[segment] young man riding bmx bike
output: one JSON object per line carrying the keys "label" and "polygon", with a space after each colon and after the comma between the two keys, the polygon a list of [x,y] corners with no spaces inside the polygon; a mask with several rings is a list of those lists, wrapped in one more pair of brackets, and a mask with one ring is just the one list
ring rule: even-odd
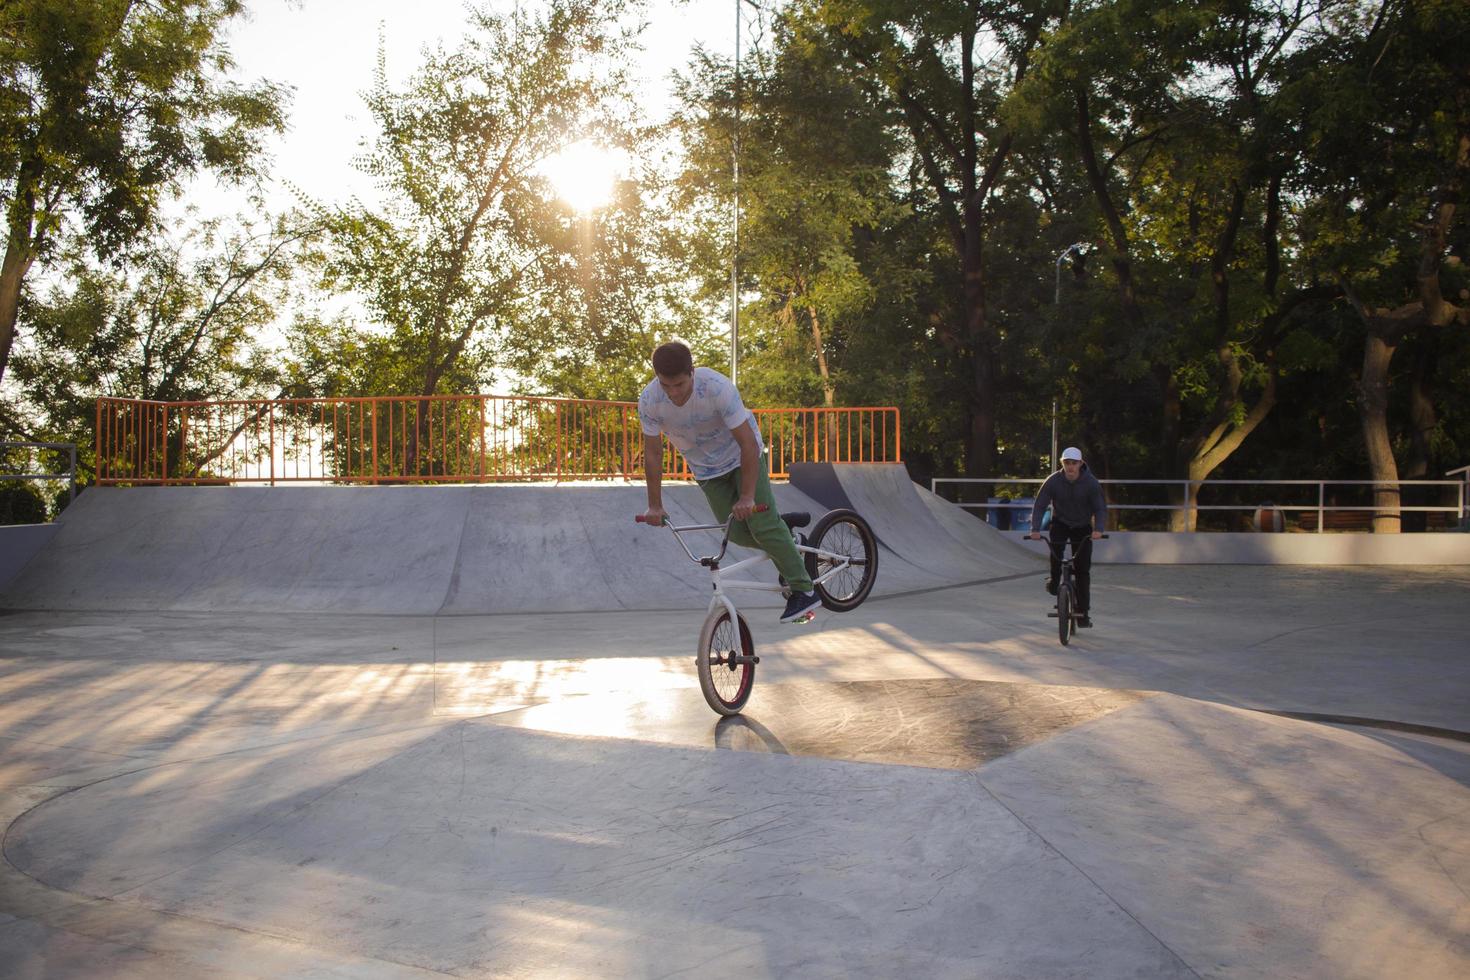
{"label": "young man riding bmx bike", "polygon": [[1050,556],[1050,573],[1045,585],[1049,594],[1056,595],[1062,554],[1068,541],[1072,544],[1077,593],[1078,627],[1090,628],[1090,567],[1093,541],[1100,539],[1106,527],[1107,507],[1101,485],[1088,469],[1078,448],[1069,446],[1062,452],[1062,469],[1049,477],[1038,493],[1033,506],[1030,540],[1040,539],[1040,517],[1049,504],[1054,510],[1049,529]]}
{"label": "young man riding bmx bike", "polygon": [[684,456],[719,523],[734,515],[729,538],[738,544],[763,550],[772,560],[791,591],[780,621],[784,623],[807,621],[820,604],[804,562],[796,548],[790,530],[777,512],[761,437],[753,414],[745,407],[733,381],[710,368],[694,367],[689,347],[674,340],[658,347],[651,358],[656,376],[641,392],[638,409],[643,437],[648,506],[643,523],[661,527],[668,517],[661,500],[664,435]]}

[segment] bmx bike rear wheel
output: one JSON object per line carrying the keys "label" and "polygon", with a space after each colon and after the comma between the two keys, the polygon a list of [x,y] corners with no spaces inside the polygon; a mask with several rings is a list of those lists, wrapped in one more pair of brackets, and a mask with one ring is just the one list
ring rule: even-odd
{"label": "bmx bike rear wheel", "polygon": [[1073,626],[1072,611],[1072,596],[1071,589],[1065,581],[1058,589],[1057,598],[1057,607],[1059,638],[1062,645],[1068,646]]}
{"label": "bmx bike rear wheel", "polygon": [[[824,606],[833,611],[843,612],[853,610],[868,597],[876,577],[878,554],[876,538],[866,521],[857,513],[848,509],[837,509],[829,512],[820,519],[810,536],[809,546],[840,558],[827,557],[811,552],[803,553],[808,573],[814,581],[814,587]],[[826,581],[817,584],[815,580],[837,569]],[[841,567],[843,558],[848,560],[847,567]]]}
{"label": "bmx bike rear wheel", "polygon": [[738,714],[748,700],[753,688],[756,660],[751,633],[743,617],[737,614],[738,628],[732,623],[728,610],[718,607],[707,618],[701,631],[696,659],[700,687],[709,706],[719,714],[728,716]]}

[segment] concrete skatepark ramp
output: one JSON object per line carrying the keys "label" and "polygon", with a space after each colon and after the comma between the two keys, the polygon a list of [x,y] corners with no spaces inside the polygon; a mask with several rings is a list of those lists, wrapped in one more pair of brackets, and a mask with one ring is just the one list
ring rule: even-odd
{"label": "concrete skatepark ramp", "polygon": [[[877,600],[796,629],[778,626],[771,608],[751,617],[762,675],[744,715],[716,719],[703,700],[691,659],[707,586],[667,533],[635,526],[640,486],[88,491],[10,590],[0,624],[0,974],[22,978],[158,977],[694,976],[714,971],[756,977],[1460,977],[1469,975],[1470,815],[1470,671],[1462,652],[1470,569],[1113,565],[1093,588],[1100,624],[1063,649],[1048,618],[1036,558],[881,467],[777,490],[784,507],[822,510],[815,493],[868,510],[883,547]],[[679,521],[705,519],[696,487],[666,494]]]}
{"label": "concrete skatepark ramp", "polygon": [[867,517],[881,545],[914,566],[921,567],[950,582],[968,582],[1033,570],[1038,562],[1020,546],[958,507],[913,483],[903,465],[888,463],[796,463],[791,466],[791,485],[828,508],[847,507]]}
{"label": "concrete skatepark ramp", "polygon": [[[634,524],[633,517],[645,508],[642,486],[498,486],[414,487],[92,488],[64,513],[54,534],[0,594],[0,607],[18,609],[355,612],[385,614],[463,614],[671,609],[703,606],[708,593],[707,574],[689,562],[667,533]],[[872,522],[885,549],[874,594],[892,594],[995,578],[1036,568],[1036,560],[979,522],[908,482],[901,466],[889,465],[844,478],[859,511]],[[664,502],[676,524],[707,522],[710,512],[697,486],[668,485]],[[828,508],[791,484],[775,485],[782,511],[810,511],[814,520]],[[747,604],[775,605],[775,595],[751,593]],[[973,525],[969,537],[953,529]],[[752,554],[732,546],[732,556]]]}

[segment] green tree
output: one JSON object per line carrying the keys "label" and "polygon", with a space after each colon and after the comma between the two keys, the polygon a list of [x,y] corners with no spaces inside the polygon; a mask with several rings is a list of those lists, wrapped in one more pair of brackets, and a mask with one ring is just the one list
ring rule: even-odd
{"label": "green tree", "polygon": [[[1470,222],[1461,203],[1470,173],[1470,12],[1463,3],[1423,0],[1412,3],[1352,7],[1337,20],[1334,40],[1315,51],[1313,70],[1299,86],[1306,133],[1315,149],[1315,164],[1302,180],[1308,253],[1318,274],[1335,280],[1360,324],[1362,356],[1355,384],[1362,439],[1375,489],[1374,531],[1398,531],[1400,526],[1399,466],[1390,413],[1394,398],[1393,358],[1408,343],[1423,352],[1439,346],[1445,333],[1470,326],[1465,258],[1470,249]],[[1414,469],[1427,469],[1428,435],[1439,427],[1429,386],[1431,360],[1420,356],[1399,384],[1408,384],[1412,434],[1403,449],[1419,457]]]}
{"label": "green tree", "polygon": [[[1274,408],[1278,391],[1278,348],[1299,309],[1334,292],[1299,284],[1282,258],[1295,253],[1282,184],[1301,168],[1301,143],[1291,138],[1296,108],[1289,84],[1307,61],[1294,55],[1311,45],[1333,3],[1280,8],[1271,4],[1234,2],[1157,4],[1122,0],[1077,8],[1048,42],[1011,110],[1047,133],[1067,132],[1092,197],[1094,230],[1085,234],[1105,257],[1119,315],[1101,331],[1103,350],[1129,353],[1097,368],[1110,386],[1153,379],[1159,434],[1157,460],[1168,472],[1191,481],[1204,480],[1234,454]],[[1194,528],[1193,483],[1180,499],[1189,508],[1174,513],[1176,529]]]}
{"label": "green tree", "polygon": [[0,5],[0,189],[7,239],[0,275],[0,379],[4,376],[14,341],[21,298],[34,264],[52,258],[65,224],[72,222],[97,257],[108,259],[126,251],[153,222],[159,205],[186,178],[206,170],[240,181],[257,173],[261,135],[282,128],[283,90],[266,82],[244,87],[226,78],[232,64],[220,37],[227,23],[244,12],[242,0],[73,0],[14,0]]}
{"label": "green tree", "polygon": [[929,208],[947,233],[947,244],[959,273],[961,327],[954,331],[963,363],[968,363],[968,444],[965,470],[973,475],[988,476],[995,466],[999,335],[988,305],[987,246],[991,199],[1008,172],[1015,134],[999,111],[1008,93],[1025,78],[1043,34],[1065,10],[1056,3],[993,4],[967,0],[917,5],[879,0],[811,0],[795,5],[804,40],[836,50],[883,85],[884,98],[903,125],[916,166],[930,194]]}
{"label": "green tree", "polygon": [[[458,49],[432,51],[401,92],[391,89],[382,59],[366,103],[379,132],[358,166],[378,181],[382,206],[355,201],[330,215],[336,245],[327,273],[328,284],[357,291],[373,318],[391,330],[396,376],[392,391],[432,397],[448,379],[460,388],[475,388],[488,377],[505,337],[551,292],[579,287],[559,274],[569,267],[555,259],[556,243],[547,239],[553,195],[537,172],[538,164],[578,139],[595,138],[616,145],[623,139],[621,57],[631,39],[616,26],[626,6],[589,0],[551,0],[539,14],[518,8],[503,16],[486,7],[470,10],[469,31]],[[428,416],[425,401],[410,439],[407,464],[413,473]]]}
{"label": "green tree", "polygon": [[[190,226],[180,222],[173,232],[136,247],[121,264],[98,265],[79,244],[66,252],[62,277],[43,295],[27,299],[22,310],[31,330],[12,360],[13,372],[37,425],[50,438],[76,442],[89,462],[95,401],[102,396],[160,401],[281,398],[293,393],[264,335],[290,303],[302,256],[319,230],[295,214],[270,223],[207,221]],[[176,445],[170,455],[171,473],[189,475],[207,460],[183,461]]]}
{"label": "green tree", "polygon": [[[895,120],[875,96],[878,88],[826,49],[796,41],[786,18],[775,20],[772,51],[755,51],[739,89],[740,135],[742,318],[742,391],[755,402],[835,406],[852,331],[876,301],[876,285],[862,253],[875,242],[878,229],[899,220],[908,210],[893,196],[890,171],[896,155]],[[727,210],[733,195],[731,158],[736,96],[732,65],[707,56],[697,59],[682,92],[685,108],[678,121],[688,156],[681,184],[687,212],[707,216],[690,231],[695,240],[728,241]],[[728,253],[690,250],[709,259],[703,274],[706,296],[716,305],[728,290]]]}
{"label": "green tree", "polygon": [[517,387],[527,393],[553,392],[563,396],[588,399],[633,400],[649,378],[651,350],[670,336],[682,337],[704,356],[712,352],[712,324],[704,316],[690,276],[682,230],[684,216],[651,149],[660,135],[657,128],[630,132],[640,152],[630,154],[629,168],[605,206],[579,213],[563,202],[553,201],[532,216],[540,224],[535,237],[545,243],[546,285],[503,337],[500,364],[519,379]]}

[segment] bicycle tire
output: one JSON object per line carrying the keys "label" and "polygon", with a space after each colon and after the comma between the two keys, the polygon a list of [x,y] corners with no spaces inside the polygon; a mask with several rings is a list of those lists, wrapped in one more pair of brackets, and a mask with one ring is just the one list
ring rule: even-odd
{"label": "bicycle tire", "polygon": [[737,715],[747,702],[753,689],[756,663],[752,636],[744,617],[737,614],[740,650],[735,649],[735,630],[731,628],[729,610],[718,606],[707,617],[701,631],[696,658],[696,663],[700,686],[706,701],[713,710],[724,716]]}
{"label": "bicycle tire", "polygon": [[[847,569],[825,583],[813,585],[824,607],[832,611],[845,612],[857,608],[869,595],[875,581],[878,562],[877,540],[868,523],[857,513],[849,509],[838,509],[827,512],[819,521],[809,537],[809,546],[841,555],[862,562]],[[831,569],[833,563],[807,551],[804,556],[808,573],[814,581]],[[853,576],[854,568],[861,568],[860,574]]]}
{"label": "bicycle tire", "polygon": [[1063,646],[1069,645],[1073,621],[1072,616],[1072,598],[1070,584],[1064,581],[1058,588],[1057,599],[1058,628],[1060,641]]}

